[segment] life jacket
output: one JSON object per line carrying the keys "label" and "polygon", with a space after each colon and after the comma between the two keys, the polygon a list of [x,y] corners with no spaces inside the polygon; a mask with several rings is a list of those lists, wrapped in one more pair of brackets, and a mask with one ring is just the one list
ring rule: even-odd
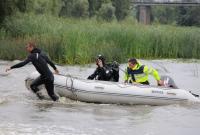
{"label": "life jacket", "polygon": [[148,81],[148,75],[144,73],[144,67],[146,66],[137,64],[135,69],[134,70],[128,67],[127,66],[127,71],[128,75],[132,76],[131,77],[131,81],[140,83]]}
{"label": "life jacket", "polygon": [[156,80],[160,80],[160,76],[159,76],[157,71],[153,68],[150,68],[144,65],[141,65],[139,62],[135,67],[131,69],[130,67],[126,67],[128,68],[126,69],[124,79],[126,80],[130,80],[132,82],[143,83],[148,81],[148,75],[151,74]]}

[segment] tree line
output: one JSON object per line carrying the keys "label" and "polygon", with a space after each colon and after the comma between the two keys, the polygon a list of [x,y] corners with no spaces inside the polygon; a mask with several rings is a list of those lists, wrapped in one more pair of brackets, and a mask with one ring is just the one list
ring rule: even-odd
{"label": "tree line", "polygon": [[200,6],[189,7],[179,6],[170,6],[172,7],[166,6],[157,6],[153,8],[152,9],[152,18],[156,23],[156,21],[162,24],[176,24],[182,26],[200,26]]}
{"label": "tree line", "polygon": [[[5,18],[19,12],[24,13],[44,14],[48,14],[60,17],[81,18],[81,19],[88,18],[93,18],[101,20],[110,21],[115,20],[119,21],[123,20],[128,16],[137,18],[137,10],[133,10],[131,5],[130,0],[0,0],[0,23],[2,23]],[[152,20],[159,23],[164,24],[174,24],[186,26],[200,26],[200,7],[196,6],[197,7],[174,7],[160,6],[152,7]]]}
{"label": "tree line", "polygon": [[1,21],[3,21],[5,17],[13,14],[17,12],[23,12],[21,13],[29,12],[33,12],[36,14],[43,14],[45,13],[61,17],[65,17],[84,18],[90,18],[95,17],[100,18],[107,21],[112,21],[113,19],[122,20],[127,16],[130,10],[130,4],[129,0],[1,0],[0,5],[0,16]]}

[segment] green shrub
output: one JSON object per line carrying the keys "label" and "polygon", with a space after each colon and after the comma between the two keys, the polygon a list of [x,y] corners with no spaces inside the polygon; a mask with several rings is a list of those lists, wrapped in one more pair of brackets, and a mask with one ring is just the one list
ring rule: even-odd
{"label": "green shrub", "polygon": [[88,12],[89,5],[88,0],[63,0],[63,4],[64,3],[62,7],[59,15],[65,17],[70,17],[81,18],[79,17],[83,18],[87,18],[89,15],[89,10]]}
{"label": "green shrub", "polygon": [[24,47],[26,43],[31,40],[36,41],[37,45],[48,53],[51,58],[57,63],[78,64],[84,64],[94,62],[94,58],[99,54],[104,54],[108,61],[111,61],[115,60],[119,62],[126,62],[127,58],[133,57],[146,59],[175,58],[200,58],[200,28],[194,27],[179,27],[163,25],[157,25],[147,26],[138,24],[133,20],[128,20],[119,22],[106,22],[84,19],[86,20],[67,19],[44,15],[23,14],[7,18],[4,24],[5,28],[0,30],[0,59],[10,60],[19,59],[24,59],[27,54]]}
{"label": "green shrub", "polygon": [[111,5],[113,4],[109,3],[107,4],[103,4],[99,11],[99,13],[98,17],[104,20],[109,22],[115,19],[115,8]]}

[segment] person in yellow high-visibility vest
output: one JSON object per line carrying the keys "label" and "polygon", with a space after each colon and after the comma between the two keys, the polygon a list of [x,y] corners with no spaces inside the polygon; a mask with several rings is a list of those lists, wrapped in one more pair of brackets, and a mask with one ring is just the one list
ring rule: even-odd
{"label": "person in yellow high-visibility vest", "polygon": [[135,58],[132,58],[128,60],[128,66],[125,71],[125,75],[124,77],[125,83],[139,83],[147,85],[149,85],[148,76],[149,74],[153,76],[156,80],[158,85],[161,86],[163,86],[163,82],[160,78],[159,74],[158,73],[156,69],[152,68],[147,67],[149,66],[143,65],[136,60]]}

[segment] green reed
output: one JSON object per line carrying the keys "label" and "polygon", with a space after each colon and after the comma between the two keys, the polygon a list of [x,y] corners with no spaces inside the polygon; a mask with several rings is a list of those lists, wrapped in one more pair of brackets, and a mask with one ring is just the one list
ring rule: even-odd
{"label": "green reed", "polygon": [[55,62],[65,64],[84,64],[93,62],[97,54],[104,54],[108,61],[115,60],[119,62],[126,62],[127,58],[133,57],[147,59],[174,58],[200,58],[200,28],[194,27],[181,27],[161,25],[156,25],[146,26],[135,23],[134,20],[127,20],[119,23],[115,22],[108,23],[106,22],[99,22],[94,19],[79,19],[81,20],[59,18],[46,15],[39,15],[26,14],[22,15],[19,15],[6,19],[4,26],[0,31],[0,59],[10,60],[26,58],[25,46],[26,42],[34,40],[40,48],[46,51]]}

